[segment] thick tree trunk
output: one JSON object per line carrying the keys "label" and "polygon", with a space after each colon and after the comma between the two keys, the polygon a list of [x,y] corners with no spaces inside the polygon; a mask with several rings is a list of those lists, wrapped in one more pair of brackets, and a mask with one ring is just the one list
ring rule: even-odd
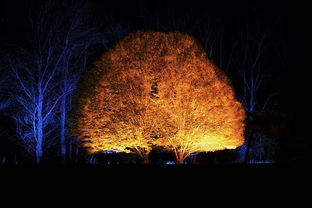
{"label": "thick tree trunk", "polygon": [[180,159],[176,159],[176,164],[184,164],[184,160],[179,158]]}
{"label": "thick tree trunk", "polygon": [[185,158],[186,158],[184,153],[182,152],[177,152],[176,154],[175,152],[176,159],[175,157],[176,161],[176,164],[184,164],[184,162]]}

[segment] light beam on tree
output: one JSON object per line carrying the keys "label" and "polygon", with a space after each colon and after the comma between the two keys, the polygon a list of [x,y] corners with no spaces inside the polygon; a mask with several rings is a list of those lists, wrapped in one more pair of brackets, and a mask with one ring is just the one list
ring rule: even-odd
{"label": "light beam on tree", "polygon": [[79,96],[77,100],[77,110],[73,116],[75,123],[71,131],[83,141],[83,146],[88,147],[90,153],[112,150],[127,152],[136,152],[145,160],[153,146],[161,146],[174,152],[176,157],[176,162],[181,163],[190,155],[195,153],[228,149],[233,149],[243,144],[244,140],[244,126],[245,112],[241,104],[235,98],[234,91],[229,80],[221,70],[217,68],[207,56],[200,44],[193,38],[186,34],[178,32],[168,33],[139,31],[130,34],[121,40],[117,45],[102,56],[85,75],[79,86]]}

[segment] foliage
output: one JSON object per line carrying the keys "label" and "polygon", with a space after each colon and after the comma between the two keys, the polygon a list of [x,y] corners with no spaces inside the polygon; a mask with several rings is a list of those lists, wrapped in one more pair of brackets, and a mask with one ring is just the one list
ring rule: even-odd
{"label": "foliage", "polygon": [[168,33],[139,31],[130,34],[120,41],[117,45],[102,56],[89,71],[81,82],[79,88],[79,95],[77,101],[77,109],[73,117],[76,123],[72,128],[72,132],[81,138],[85,147],[89,147],[90,153],[108,150],[115,150],[128,152],[132,150],[148,153],[154,145],[162,146],[175,152],[177,162],[181,163],[189,155],[200,152],[235,148],[243,144],[244,123],[245,113],[243,107],[235,98],[234,92],[229,81],[222,71],[215,66],[207,57],[204,51],[198,42],[188,35],[177,32]]}

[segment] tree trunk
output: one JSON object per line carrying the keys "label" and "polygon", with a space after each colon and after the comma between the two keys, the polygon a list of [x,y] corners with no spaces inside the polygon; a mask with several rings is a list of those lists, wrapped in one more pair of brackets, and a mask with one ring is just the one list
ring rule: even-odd
{"label": "tree trunk", "polygon": [[176,164],[184,164],[185,157],[183,152],[179,152],[175,154],[176,158]]}
{"label": "tree trunk", "polygon": [[183,164],[184,162],[184,160],[179,158],[179,160],[177,157],[176,162],[176,164]]}
{"label": "tree trunk", "polygon": [[[249,135],[247,137],[247,142],[246,140],[247,145],[246,146],[246,150],[244,159],[244,163],[248,163],[249,157],[250,159],[249,153],[250,155],[251,143],[253,135],[252,129],[251,131],[249,127],[247,130],[249,133]],[[253,107],[250,108],[252,108],[252,110],[249,116],[248,115],[248,120],[251,121],[253,121],[253,116],[250,116],[254,113],[253,109],[254,111]],[[251,106],[254,106],[253,105],[254,102],[251,102]]]}
{"label": "tree trunk", "polygon": [[35,151],[36,153],[36,162],[38,165],[41,161],[43,153],[43,117],[42,113],[43,103],[43,96],[41,92],[41,88],[39,88],[38,106],[37,123],[37,142]]}
{"label": "tree trunk", "polygon": [[37,144],[36,147],[36,162],[38,165],[41,161],[43,153],[42,148],[43,147],[39,144]]}
{"label": "tree trunk", "polygon": [[246,150],[244,159],[244,163],[248,163],[250,156],[249,156],[250,154],[251,142],[253,135],[253,133],[250,133],[250,135],[248,135],[247,140]]}
{"label": "tree trunk", "polygon": [[60,140],[61,150],[60,148],[61,162],[64,163],[65,163],[66,159],[66,143],[65,138],[66,140],[65,134],[66,134],[65,130],[66,118],[66,96],[63,96],[61,102],[60,113],[61,111],[60,128]]}
{"label": "tree trunk", "polygon": [[140,149],[138,155],[139,153],[139,155],[142,159],[143,164],[149,164],[149,153],[144,150],[146,149]]}
{"label": "tree trunk", "polygon": [[149,161],[148,156],[147,154],[144,158],[143,156],[143,164],[149,164]]}
{"label": "tree trunk", "polygon": [[[133,149],[134,153],[136,153],[139,157],[140,158],[142,159],[143,164],[149,164],[149,152],[147,151],[143,148],[135,148]],[[141,163],[141,161],[137,161],[140,163]]]}
{"label": "tree trunk", "polygon": [[72,152],[73,148],[73,145],[72,138],[70,137],[67,142],[68,146],[67,144],[68,148],[67,149],[68,161],[72,162],[73,154],[73,150]]}

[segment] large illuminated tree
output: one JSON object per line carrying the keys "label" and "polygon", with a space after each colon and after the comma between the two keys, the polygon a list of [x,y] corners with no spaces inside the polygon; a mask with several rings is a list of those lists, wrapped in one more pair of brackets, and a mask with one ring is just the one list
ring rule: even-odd
{"label": "large illuminated tree", "polygon": [[139,31],[128,35],[123,39],[112,49],[106,53],[99,59],[85,76],[79,87],[80,95],[77,101],[77,110],[74,115],[75,125],[72,130],[84,141],[84,145],[90,148],[90,152],[96,152],[108,150],[131,151],[137,151],[144,158],[154,145],[161,146],[174,152],[178,163],[183,163],[184,159],[190,155],[201,152],[235,148],[243,144],[243,138],[245,112],[241,104],[235,99],[234,92],[228,79],[207,57],[203,49],[196,40],[189,36],[178,32],[168,33]]}

